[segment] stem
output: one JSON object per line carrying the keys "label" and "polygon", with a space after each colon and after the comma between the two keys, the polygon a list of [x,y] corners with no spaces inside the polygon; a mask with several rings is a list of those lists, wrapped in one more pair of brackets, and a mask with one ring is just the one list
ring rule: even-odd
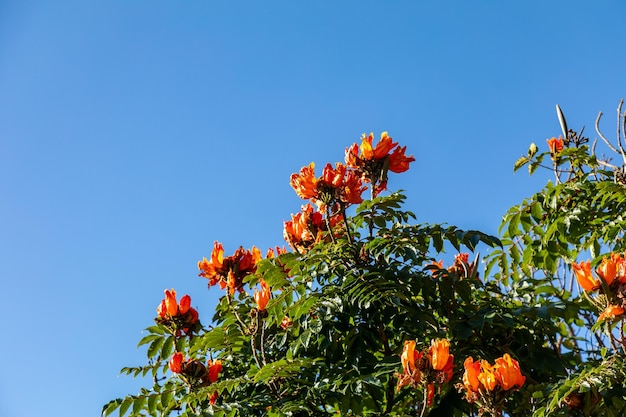
{"label": "stem", "polygon": [[263,364],[266,365],[267,363],[266,354],[265,356],[264,342],[265,324],[260,317],[260,313],[261,312],[257,313],[257,329],[259,325],[260,327],[261,325],[260,343],[260,347]]}
{"label": "stem", "polygon": [[423,391],[424,391],[423,401],[422,408],[420,413],[420,417],[424,417],[425,416],[425,412],[427,408],[427,405],[428,391],[427,387],[424,387]]}
{"label": "stem", "polygon": [[331,240],[332,243],[335,244],[335,241],[332,228],[330,221],[330,216],[331,218],[332,211],[331,207],[327,204],[326,210],[326,214],[325,221]]}
{"label": "stem", "polygon": [[350,227],[347,219],[346,212],[346,207],[344,203],[340,203],[341,214],[342,214],[345,225],[346,231],[348,238],[350,244],[354,244],[353,239],[350,231]]}
{"label": "stem", "polygon": [[226,295],[228,304],[229,306],[232,310],[236,318],[239,325],[240,329],[244,335],[250,334],[249,333],[249,331],[247,327],[241,318],[234,306],[233,306],[231,297],[229,292],[227,291]]}

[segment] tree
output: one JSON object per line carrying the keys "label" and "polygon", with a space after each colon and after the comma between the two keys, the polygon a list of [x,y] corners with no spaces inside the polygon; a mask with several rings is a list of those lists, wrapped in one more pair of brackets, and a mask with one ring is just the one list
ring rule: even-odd
{"label": "tree", "polygon": [[[121,370],[132,375],[153,375],[154,386],[104,405],[103,414],[171,416],[284,416],[352,415],[427,416],[505,415],[536,416],[577,415],[622,416],[626,410],[623,331],[626,302],[626,263],[623,245],[626,154],[622,148],[626,119],[619,105],[617,147],[606,139],[595,122],[601,141],[624,158],[625,165],[619,168],[596,156],[596,141],[590,148],[583,134],[569,129],[557,105],[564,136],[549,139],[544,153],[535,144],[515,165],[515,170],[527,165],[531,174],[541,166],[555,172],[555,181],[508,211],[503,220],[501,238],[441,224],[414,224],[415,216],[402,208],[405,197],[400,191],[384,195],[390,173],[404,173],[415,160],[384,131],[376,145],[372,133],[346,149],[345,163],[327,164],[318,177],[313,163],[290,177],[292,188],[308,203],[284,225],[284,236],[292,251],[276,247],[263,256],[258,248],[236,250],[230,257],[216,241],[210,258],[199,261],[199,274],[223,292],[210,324],[202,323],[187,294],[179,300],[174,290],[166,290],[154,323],[139,344],[147,346],[148,365]],[[481,246],[494,248],[484,261],[476,251]],[[452,260],[438,260],[446,250],[457,252]],[[575,262],[587,254],[592,260]],[[361,197],[369,187],[370,199]]]}

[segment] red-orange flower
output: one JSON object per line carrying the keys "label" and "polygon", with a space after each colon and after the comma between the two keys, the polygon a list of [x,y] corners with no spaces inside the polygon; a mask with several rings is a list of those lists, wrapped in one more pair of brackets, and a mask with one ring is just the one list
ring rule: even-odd
{"label": "red-orange flower", "polygon": [[563,149],[564,145],[563,140],[561,136],[558,137],[560,138],[553,137],[549,139],[546,140],[547,143],[551,154],[555,154]]}
{"label": "red-orange flower", "polygon": [[374,196],[377,196],[382,190],[386,189],[388,171],[399,173],[408,170],[410,162],[416,161],[414,157],[405,155],[406,147],[401,147],[389,137],[387,132],[383,132],[379,141],[374,147],[373,142],[374,136],[372,132],[368,135],[363,134],[361,138],[362,141],[360,147],[356,143],[347,148],[345,152],[345,161],[349,168],[354,168],[363,180],[372,184]]}
{"label": "red-orange flower", "polygon": [[317,179],[314,172],[315,166],[314,162],[311,162],[310,165],[306,166],[301,169],[299,174],[292,174],[290,178],[290,184],[300,198],[307,199],[317,198]]}
{"label": "red-orange flower", "polygon": [[572,263],[572,269],[574,270],[577,280],[579,284],[584,290],[589,291],[593,291],[599,288],[601,283],[592,277],[590,261],[584,261],[579,263]]}
{"label": "red-orange flower", "polygon": [[466,400],[472,403],[479,400],[481,396],[488,395],[488,392],[496,390],[498,387],[503,391],[520,388],[525,383],[526,377],[521,374],[519,363],[508,354],[505,354],[501,357],[496,359],[494,366],[485,360],[474,361],[472,357],[468,357],[464,363],[465,372],[462,379],[464,388],[466,392]]}
{"label": "red-orange flower", "polygon": [[271,292],[268,284],[261,278],[260,280],[261,290],[260,292],[255,289],[254,296],[255,301],[257,304],[258,310],[265,311],[266,307],[271,295]]}
{"label": "red-orange flower", "polygon": [[413,372],[416,368],[415,363],[417,352],[415,352],[415,347],[416,343],[415,340],[405,341],[404,347],[401,356],[401,362],[405,373],[409,374]]}
{"label": "red-orange flower", "polygon": [[431,406],[432,405],[432,401],[434,397],[435,393],[435,390],[434,383],[429,383],[427,386],[427,406]]}
{"label": "red-orange flower", "polygon": [[176,298],[176,293],[174,289],[170,290],[165,290],[165,312],[171,316],[174,316],[178,314],[178,306]]}
{"label": "red-orange flower", "polygon": [[598,319],[598,323],[599,322],[607,320],[613,320],[618,316],[623,315],[625,311],[622,307],[615,305],[610,305],[599,315]]}
{"label": "red-orange flower", "polygon": [[600,265],[596,270],[596,272],[605,283],[610,286],[612,284],[618,273],[618,269],[619,269],[623,261],[622,254],[612,253],[610,258],[604,257]]}
{"label": "red-orange flower", "polygon": [[230,294],[234,294],[235,291],[243,292],[243,279],[248,275],[256,271],[256,265],[262,258],[261,252],[258,248],[254,247],[250,250],[245,250],[241,247],[235,251],[234,255],[227,257],[223,256],[224,251],[221,243],[215,242],[210,262],[205,258],[198,262],[198,267],[200,271],[199,276],[204,277],[209,279],[209,287],[219,283],[221,289],[228,287]]}
{"label": "red-orange flower", "polygon": [[209,360],[207,366],[207,377],[210,383],[214,383],[218,380],[219,374],[222,370],[223,369],[221,361],[218,360],[214,362],[211,360]]}
{"label": "red-orange flower", "polygon": [[361,158],[366,159],[380,159],[385,158],[392,149],[397,146],[397,143],[392,141],[392,138],[388,136],[388,132],[382,132],[380,140],[374,148],[372,144],[374,137],[373,131],[367,136],[362,133],[362,142],[360,147],[361,153]]}
{"label": "red-orange flower", "polygon": [[429,265],[431,266],[430,271],[431,275],[435,276],[435,277],[440,274],[440,270],[443,269],[443,260],[438,260],[440,261],[434,261]]}
{"label": "red-orange flower", "polygon": [[183,354],[180,352],[175,352],[169,362],[169,368],[172,372],[177,373],[181,373],[182,371]]}
{"label": "red-orange flower", "polygon": [[299,174],[293,173],[290,178],[290,183],[300,198],[309,199],[317,205],[320,210],[324,210],[328,207],[332,207],[338,203],[357,204],[362,202],[361,194],[365,189],[361,183],[361,179],[351,171],[348,171],[345,165],[338,163],[333,167],[330,163],[324,166],[321,178],[315,177],[314,169],[314,165],[312,162],[310,165],[302,168]]}
{"label": "red-orange flower", "polygon": [[412,155],[410,156],[406,156],[406,146],[395,148],[389,157],[389,171],[396,173],[401,173],[407,171],[410,163],[415,161],[415,159]]}
{"label": "red-orange flower", "polygon": [[271,248],[269,248],[266,254],[266,259],[269,259],[274,258],[283,254],[287,253],[287,250],[285,246],[281,247],[276,246],[275,249]]}
{"label": "red-orange flower", "polygon": [[190,310],[191,306],[191,297],[188,295],[184,295],[181,299],[179,304],[178,306],[178,310],[179,314],[183,315],[187,313]]}
{"label": "red-orange flower", "polygon": [[480,382],[478,378],[481,372],[481,361],[474,361],[472,357],[468,357],[464,362],[465,372],[463,376],[463,383],[467,391],[477,392],[480,386]]}
{"label": "red-orange flower", "polygon": [[495,374],[496,380],[503,390],[508,390],[514,388],[520,388],[525,383],[526,377],[521,374],[519,363],[507,353],[495,360]]}
{"label": "red-orange flower", "polygon": [[165,297],[161,302],[157,308],[157,318],[155,319],[158,323],[163,324],[178,335],[182,332],[188,334],[194,330],[194,326],[198,321],[199,317],[198,313],[191,305],[191,296],[185,295],[181,298],[180,303],[177,303],[176,296],[176,292],[174,289],[170,290],[165,289]]}
{"label": "red-orange flower", "polygon": [[431,343],[430,352],[429,350],[432,368],[435,370],[443,370],[448,363],[450,355],[449,352],[450,342],[446,339],[434,339]]}
{"label": "red-orange flower", "polygon": [[480,360],[481,368],[481,373],[478,375],[478,379],[481,384],[486,390],[491,391],[495,389],[497,382],[494,371],[494,367],[484,360]]}
{"label": "red-orange flower", "polygon": [[314,244],[318,242],[325,227],[324,221],[321,213],[314,210],[313,206],[309,204],[302,206],[302,211],[292,216],[292,220],[284,222],[284,226],[283,235],[285,240],[292,249],[302,254],[306,253]]}
{"label": "red-orange flower", "polygon": [[194,309],[190,307],[191,303],[191,297],[188,295],[184,295],[181,300],[179,305],[176,298],[176,292],[174,289],[168,290],[167,289],[163,292],[165,293],[165,298],[161,302],[157,308],[157,313],[159,318],[164,319],[170,317],[181,316],[187,314],[190,310]]}

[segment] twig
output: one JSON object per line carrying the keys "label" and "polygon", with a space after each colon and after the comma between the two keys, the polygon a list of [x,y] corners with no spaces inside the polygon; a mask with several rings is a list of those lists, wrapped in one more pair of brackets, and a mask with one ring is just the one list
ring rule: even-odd
{"label": "twig", "polygon": [[603,113],[601,112],[600,111],[596,119],[595,125],[596,131],[600,137],[610,149],[616,153],[620,153],[617,148],[614,147],[606,138],[601,132],[599,128],[599,124],[601,117]]}
{"label": "twig", "polygon": [[626,164],[626,153],[623,148],[622,143],[621,137],[622,135],[621,122],[622,116],[621,109],[625,99],[621,99],[618,106],[617,111],[618,115],[617,120],[617,139],[620,152],[621,155],[625,164]]}

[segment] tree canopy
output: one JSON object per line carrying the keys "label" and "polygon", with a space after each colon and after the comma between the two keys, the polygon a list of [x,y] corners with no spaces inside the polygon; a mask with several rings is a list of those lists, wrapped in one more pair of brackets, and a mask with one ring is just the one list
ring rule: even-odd
{"label": "tree canopy", "polygon": [[[626,115],[618,105],[616,141],[608,140],[600,129],[600,114],[596,122],[597,139],[591,142],[582,129],[572,131],[558,105],[556,108],[563,135],[532,145],[513,167],[554,171],[554,180],[504,214],[498,237],[448,224],[416,224],[416,215],[404,208],[405,196],[402,191],[386,192],[395,175],[407,171],[415,159],[385,131],[376,142],[372,133],[346,148],[343,163],[326,164],[319,174],[313,162],[290,176],[290,184],[306,204],[283,225],[287,247],[274,247],[263,254],[257,247],[228,251],[216,240],[211,254],[198,262],[199,276],[206,280],[211,291],[223,291],[212,317],[202,306],[193,307],[190,295],[179,297],[174,289],[166,290],[147,333],[138,343],[146,348],[147,364],[121,369],[124,374],[153,377],[153,385],[104,405],[102,415],[157,416],[379,416],[622,416],[626,414],[626,378],[624,322],[626,305],[625,209],[626,205]],[[596,154],[598,144],[621,162]]]}

